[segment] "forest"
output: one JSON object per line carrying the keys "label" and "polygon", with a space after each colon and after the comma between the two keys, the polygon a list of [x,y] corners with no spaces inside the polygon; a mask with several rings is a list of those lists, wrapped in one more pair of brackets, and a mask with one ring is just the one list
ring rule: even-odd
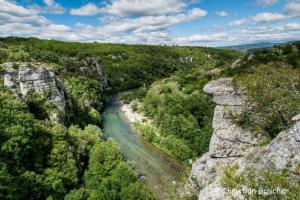
{"label": "forest", "polygon": [[[170,153],[183,162],[188,163],[189,159],[201,156],[208,150],[210,139],[213,131],[212,126],[212,121],[214,105],[209,97],[202,90],[205,84],[212,80],[222,77],[233,77],[234,81],[235,87],[241,90],[247,91],[247,105],[242,113],[233,115],[232,118],[236,123],[247,129],[258,132],[267,134],[269,137],[269,141],[279,133],[292,125],[291,118],[300,112],[300,97],[299,93],[300,87],[300,42],[278,46],[271,48],[253,50],[243,54],[241,52],[236,58],[239,62],[239,67],[233,68],[228,59],[222,66],[206,63],[202,66],[193,68],[185,71],[178,71],[168,78],[154,82],[150,87],[141,89],[124,94],[123,98],[125,102],[136,100],[143,105],[138,108],[141,112],[154,121],[153,125],[145,125],[142,123],[136,125],[139,132],[150,141],[156,144]],[[159,137],[155,133],[157,132],[161,133]]]}
{"label": "forest", "polygon": [[[131,165],[125,160],[116,143],[104,137],[101,131],[101,112],[108,96],[130,90],[122,96],[123,100],[129,102],[136,100],[142,105],[137,109],[154,122],[151,126],[136,124],[136,129],[147,139],[189,166],[189,160],[197,158],[207,152],[212,132],[212,121],[214,105],[210,97],[203,92],[203,86],[211,80],[226,76],[233,76],[236,87],[247,90],[248,103],[256,106],[245,110],[239,115],[231,116],[235,122],[248,129],[265,132],[270,138],[274,138],[278,132],[290,127],[292,116],[300,112],[300,42],[247,52],[200,47],[159,46],[64,42],[51,40],[42,40],[35,38],[23,38],[9,37],[0,39],[0,63],[15,62],[47,63],[49,68],[62,80],[70,95],[74,113],[61,124],[49,122],[49,111],[53,107],[47,103],[47,95],[30,94],[22,100],[5,87],[1,78],[0,88],[0,199],[6,200],[25,199],[69,200],[118,199],[130,200],[141,199],[155,199],[152,193]],[[104,89],[95,74],[79,71],[84,61],[88,56],[99,59],[104,68],[104,72],[108,79],[108,86]],[[239,67],[233,68],[232,63],[239,59]],[[4,68],[0,66],[0,74],[4,73]],[[154,133],[159,131],[160,137]]]}

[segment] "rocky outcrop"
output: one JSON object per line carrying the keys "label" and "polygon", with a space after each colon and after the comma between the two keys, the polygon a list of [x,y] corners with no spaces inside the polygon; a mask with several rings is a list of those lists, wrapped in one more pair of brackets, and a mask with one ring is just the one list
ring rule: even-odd
{"label": "rocky outcrop", "polygon": [[[213,127],[214,131],[210,142],[209,151],[194,163],[192,169],[191,178],[198,187],[200,191],[199,195],[199,199],[204,200],[224,200],[232,198],[222,186],[221,179],[224,169],[235,164],[239,165],[239,173],[243,173],[246,169],[250,168],[259,169],[257,168],[267,169],[271,167],[271,163],[275,163],[276,169],[284,169],[288,167],[291,171],[296,173],[296,169],[300,161],[300,119],[299,114],[292,119],[296,122],[293,127],[280,133],[272,142],[265,146],[261,146],[260,143],[266,140],[266,136],[245,130],[235,124],[230,118],[231,114],[241,112],[245,99],[243,93],[234,89],[231,78],[223,78],[209,83],[203,88],[205,92],[213,96],[213,100],[216,104],[213,121]],[[243,199],[242,194],[235,194],[234,199]]]}
{"label": "rocky outcrop", "polygon": [[277,137],[267,145],[259,149],[254,153],[250,153],[241,159],[239,164],[240,168],[240,172],[244,171],[248,167],[258,169],[267,169],[273,167],[280,170],[287,169],[293,173],[297,175],[297,168],[300,163],[300,120],[296,115],[293,119],[295,123],[290,129],[283,131],[277,135]]}
{"label": "rocky outcrop", "polygon": [[209,152],[204,155],[193,164],[192,171],[192,175],[201,189],[213,181],[216,175],[226,166],[231,164],[245,155],[246,152],[256,147],[263,138],[263,136],[244,130],[236,125],[231,119],[230,116],[234,113],[240,112],[245,99],[242,93],[235,90],[232,85],[232,78],[224,78],[211,82],[206,85],[203,90],[207,93],[213,96],[213,101],[217,104],[214,112],[213,125],[214,130],[209,147]]}
{"label": "rocky outcrop", "polygon": [[105,90],[108,86],[108,82],[107,78],[104,73],[103,66],[99,60],[92,57],[89,57],[84,60],[84,64],[85,66],[80,68],[81,71],[91,75],[93,75],[95,70],[100,80],[102,90]]}
{"label": "rocky outcrop", "polygon": [[39,64],[27,63],[5,63],[1,65],[5,70],[4,81],[4,85],[10,89],[17,94],[20,98],[24,98],[32,91],[38,93],[42,93],[48,91],[49,95],[48,100],[54,103],[59,113],[53,112],[50,117],[53,121],[61,123],[63,121],[60,117],[62,114],[65,118],[69,118],[72,114],[72,105],[69,96],[62,83],[56,75],[52,72],[46,69],[43,65]]}
{"label": "rocky outcrop", "polygon": [[54,97],[62,99],[61,98],[61,96],[56,86],[56,81],[55,74],[52,72],[48,71],[43,68],[39,68],[33,69],[29,68],[26,66],[20,66],[18,72],[18,76],[17,81],[19,84],[20,91],[23,97],[25,97],[30,91],[34,91],[38,93],[40,93],[47,90],[51,90],[54,96]]}
{"label": "rocky outcrop", "polygon": [[[289,178],[290,181],[296,183],[300,181],[299,173],[298,168],[300,161],[300,121],[296,121],[294,125],[289,129],[278,134],[278,136],[271,142],[268,145],[260,147],[255,150],[247,152],[243,158],[236,160],[228,165],[235,165],[239,166],[239,170],[236,173],[246,175],[249,173],[248,169],[253,169],[257,170],[261,169],[268,170],[284,170],[288,169],[291,175]],[[230,200],[234,199],[239,200],[243,200],[245,199],[240,192],[229,192],[223,187],[221,183],[222,173],[219,173],[215,178],[213,182],[209,184],[200,190],[199,200]]]}

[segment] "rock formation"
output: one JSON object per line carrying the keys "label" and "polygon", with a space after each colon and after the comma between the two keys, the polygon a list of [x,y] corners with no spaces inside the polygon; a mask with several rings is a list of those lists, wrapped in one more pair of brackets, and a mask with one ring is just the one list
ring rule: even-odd
{"label": "rock formation", "polygon": [[[286,166],[296,171],[296,167],[300,160],[300,119],[299,114],[292,119],[296,121],[293,127],[279,134],[272,142],[265,146],[261,146],[260,143],[267,138],[264,135],[244,130],[236,125],[230,118],[231,114],[241,112],[245,99],[243,95],[240,91],[236,91],[232,85],[232,78],[221,78],[221,79],[209,82],[204,88],[205,92],[213,96],[213,100],[216,104],[213,121],[213,127],[214,131],[210,142],[209,151],[196,161],[193,165],[191,175],[192,184],[197,186],[200,191],[199,200],[216,200],[233,199],[226,194],[220,180],[223,173],[224,168],[231,166],[236,163],[240,166],[239,173],[242,173],[247,167],[268,169],[270,162],[274,162],[277,169],[284,169]],[[240,194],[234,197],[237,199],[244,199]]]}
{"label": "rock formation", "polygon": [[101,63],[99,60],[91,57],[89,57],[84,60],[84,62],[85,66],[81,68],[80,69],[88,74],[92,75],[96,69],[96,72],[100,80],[101,86],[103,91],[104,90],[108,87],[108,82],[107,78],[104,73],[102,64]]}
{"label": "rock formation", "polygon": [[38,93],[42,93],[47,91],[51,92],[48,98],[50,102],[53,102],[57,109],[57,111],[60,113],[54,112],[49,116],[52,120],[57,122],[61,122],[63,120],[59,117],[59,113],[61,114],[66,118],[70,117],[72,114],[71,102],[68,94],[63,85],[56,75],[52,72],[47,70],[43,65],[39,65],[28,63],[5,63],[1,65],[5,69],[4,78],[4,85],[16,93],[19,97],[24,98],[32,91]]}

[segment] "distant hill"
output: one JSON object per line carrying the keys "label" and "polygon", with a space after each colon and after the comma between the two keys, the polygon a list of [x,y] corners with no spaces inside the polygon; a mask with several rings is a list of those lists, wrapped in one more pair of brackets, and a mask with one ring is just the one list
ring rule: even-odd
{"label": "distant hill", "polygon": [[222,48],[229,49],[242,50],[258,49],[260,48],[270,48],[276,45],[291,43],[291,42],[274,43],[272,42],[265,42],[261,43],[246,44],[238,45],[229,46],[219,47]]}

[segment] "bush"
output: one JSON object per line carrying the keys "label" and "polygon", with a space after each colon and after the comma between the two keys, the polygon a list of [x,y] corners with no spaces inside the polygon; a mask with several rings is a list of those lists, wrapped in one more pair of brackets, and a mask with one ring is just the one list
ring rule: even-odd
{"label": "bush", "polygon": [[[289,171],[285,170],[278,170],[273,167],[269,169],[254,169],[246,168],[246,171],[241,174],[237,174],[238,166],[233,166],[225,169],[224,174],[222,178],[222,185],[227,188],[232,189],[238,189],[243,195],[247,199],[263,200],[276,199],[284,200],[297,199],[300,191],[300,184],[291,181],[290,178],[292,175]],[[263,190],[269,192],[267,193],[259,192]],[[250,190],[252,192],[246,192]],[[248,190],[243,190],[246,188]]]}
{"label": "bush", "polygon": [[7,50],[1,49],[0,50],[0,63],[5,62],[7,60],[8,56]]}
{"label": "bush", "polygon": [[249,128],[269,133],[270,137],[275,137],[279,132],[289,127],[292,123],[291,118],[300,112],[300,70],[285,66],[277,66],[273,63],[269,63],[268,65],[262,65],[258,67],[254,73],[244,76],[239,76],[235,78],[239,88],[247,90],[247,99],[248,103],[243,113],[239,116],[237,121],[242,125]]}
{"label": "bush", "polygon": [[170,151],[172,155],[174,155],[177,159],[185,161],[190,158],[193,157],[192,151],[189,148],[182,140],[178,139],[174,136],[173,135],[169,135],[169,136],[161,138],[160,145]]}
{"label": "bush", "polygon": [[134,126],[137,132],[144,137],[150,142],[156,143],[159,144],[160,140],[159,136],[156,135],[157,130],[151,125],[150,124],[136,123]]}

